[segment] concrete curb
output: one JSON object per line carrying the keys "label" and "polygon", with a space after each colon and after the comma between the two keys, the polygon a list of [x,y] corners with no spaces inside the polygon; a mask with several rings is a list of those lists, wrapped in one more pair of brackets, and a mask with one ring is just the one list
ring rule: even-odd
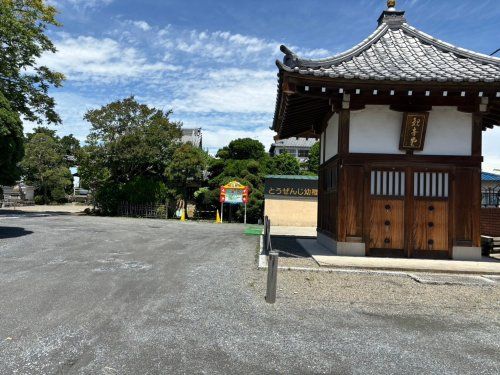
{"label": "concrete curb", "polygon": [[[301,267],[293,267],[279,266],[277,270],[284,271],[309,272],[314,273],[340,273],[384,275],[389,276],[407,277],[414,278],[411,274],[420,273],[430,275],[465,276],[478,276],[486,279],[494,284],[498,274],[486,274],[483,272],[470,272],[448,271],[434,271],[415,269],[406,269],[402,270],[394,269],[350,267],[344,267],[326,266],[322,265],[316,261],[321,268]],[[267,270],[268,266],[267,256],[263,252],[263,234],[260,237],[260,246],[258,264],[258,270]]]}

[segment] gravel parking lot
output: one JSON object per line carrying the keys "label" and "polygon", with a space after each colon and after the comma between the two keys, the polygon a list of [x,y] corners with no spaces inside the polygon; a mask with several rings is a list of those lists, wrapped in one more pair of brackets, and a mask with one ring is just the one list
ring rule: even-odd
{"label": "gravel parking lot", "polygon": [[264,300],[266,273],[256,269],[257,237],[243,235],[244,226],[63,215],[7,213],[0,212],[0,374],[190,374],[205,373],[248,374],[282,373],[373,374],[500,374],[500,285],[498,280],[487,283],[447,285],[426,284],[409,277],[369,273],[309,273],[286,271],[280,273],[277,304],[268,306]]}

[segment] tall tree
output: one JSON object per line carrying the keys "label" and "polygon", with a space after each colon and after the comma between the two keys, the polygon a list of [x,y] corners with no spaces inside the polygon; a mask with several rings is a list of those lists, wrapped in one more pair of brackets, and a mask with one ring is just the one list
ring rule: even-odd
{"label": "tall tree", "polygon": [[[88,186],[92,189],[96,205],[106,214],[115,214],[120,201],[125,201],[139,203],[151,203],[159,199],[159,195],[164,194],[166,178],[164,174],[167,167],[170,163],[175,150],[178,146],[181,137],[180,124],[170,120],[171,111],[166,112],[137,102],[132,96],[125,99],[116,101],[97,109],[88,111],[83,118],[91,124],[90,134],[87,138],[87,144],[79,153],[79,173],[84,186]],[[134,194],[134,186],[142,185],[150,187],[140,195],[141,199],[151,199],[148,201],[138,201],[139,196]]]}
{"label": "tall tree", "polygon": [[72,167],[76,165],[77,159],[81,148],[80,141],[73,136],[72,134],[61,137],[59,141],[59,144],[65,160],[67,166]]}
{"label": "tall tree", "polygon": [[22,123],[17,113],[11,109],[9,102],[6,99],[0,92],[0,185],[12,185],[20,176],[20,169],[18,165],[24,155],[23,140],[23,132]]}
{"label": "tall tree", "polygon": [[19,113],[27,120],[40,123],[44,120],[50,123],[57,123],[61,121],[55,110],[55,100],[47,94],[50,86],[59,87],[64,79],[63,74],[55,72],[47,67],[38,65],[39,58],[45,53],[52,53],[56,51],[55,46],[46,34],[47,26],[60,26],[55,18],[57,11],[53,6],[47,5],[44,0],[0,0],[0,91],[10,103],[12,110]]}
{"label": "tall tree", "polygon": [[34,128],[33,128],[31,132],[26,134],[26,140],[28,143],[31,139],[31,138],[38,134],[44,134],[58,141],[60,139],[59,138],[56,133],[56,130],[50,129],[47,127],[43,126],[39,126]]}
{"label": "tall tree", "polygon": [[310,148],[309,157],[307,163],[307,168],[309,172],[316,174],[318,174],[320,162],[320,142],[318,142],[313,145],[311,149]]}
{"label": "tall tree", "polygon": [[274,169],[273,173],[279,175],[296,175],[300,174],[300,162],[292,155],[288,153],[283,153],[278,155],[273,158]]}
{"label": "tall tree", "polygon": [[178,196],[183,200],[185,209],[186,207],[188,196],[188,186],[199,187],[203,179],[203,173],[207,166],[207,157],[203,151],[187,142],[176,149],[172,157],[171,163],[167,167],[165,171],[166,176],[170,185],[174,187]]}
{"label": "tall tree", "polygon": [[[263,217],[264,195],[264,179],[267,174],[273,173],[274,167],[272,159],[265,151],[264,145],[256,140],[246,138],[232,141],[229,145],[221,149],[217,153],[217,158],[212,161],[208,170],[210,179],[209,181],[210,193],[205,195],[210,196],[213,207],[218,207],[219,187],[233,180],[237,180],[250,188],[250,198],[247,208],[247,218],[249,222],[256,222]],[[243,207],[239,207],[235,214],[238,219],[243,220]]]}
{"label": "tall tree", "polygon": [[157,177],[162,178],[166,167],[175,149],[177,140],[181,138],[180,123],[170,121],[171,111],[166,112],[137,102],[133,96],[122,100],[116,101],[98,109],[88,111],[83,118],[91,124],[90,134],[87,139],[87,144],[103,149],[106,166],[109,170],[112,178],[119,182],[126,182],[139,175]]}
{"label": "tall tree", "polygon": [[65,190],[71,187],[72,180],[70,171],[64,164],[63,155],[56,139],[44,133],[38,133],[31,137],[26,144],[26,149],[25,156],[21,164],[24,174],[26,182],[35,186],[38,193],[42,194],[44,203],[48,203],[52,200],[58,200],[64,198],[64,194]]}
{"label": "tall tree", "polygon": [[263,144],[257,140],[249,138],[242,138],[231,141],[228,146],[218,151],[218,157],[239,160],[245,160],[252,159],[257,160],[262,158],[265,154],[265,149]]}

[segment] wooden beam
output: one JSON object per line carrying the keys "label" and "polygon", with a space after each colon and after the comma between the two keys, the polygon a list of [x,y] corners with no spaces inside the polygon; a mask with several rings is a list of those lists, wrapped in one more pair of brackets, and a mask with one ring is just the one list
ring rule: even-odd
{"label": "wooden beam", "polygon": [[333,90],[337,88],[342,88],[346,91],[353,92],[358,89],[362,91],[373,91],[374,89],[391,91],[390,90],[402,91],[407,93],[409,90],[436,93],[442,94],[444,90],[450,93],[457,92],[460,96],[462,91],[465,91],[467,96],[473,93],[476,98],[479,92],[483,92],[484,96],[496,97],[498,90],[498,83],[472,82],[448,82],[444,83],[438,82],[412,81],[368,80],[337,78],[307,76],[291,72],[286,72],[285,74],[291,82],[295,82],[299,86],[303,86],[307,85],[311,86],[324,87]]}
{"label": "wooden beam", "polygon": [[475,113],[472,120],[472,144],[471,148],[472,152],[472,156],[478,157],[482,156],[482,137],[483,119],[481,114]]}
{"label": "wooden beam", "polygon": [[390,109],[394,111],[401,112],[428,112],[432,110],[432,106],[430,105],[409,104],[392,104],[394,105],[390,105]]}
{"label": "wooden beam", "polygon": [[338,149],[338,153],[341,155],[345,155],[349,153],[349,144],[350,122],[350,109],[342,109],[339,113],[339,126]]}

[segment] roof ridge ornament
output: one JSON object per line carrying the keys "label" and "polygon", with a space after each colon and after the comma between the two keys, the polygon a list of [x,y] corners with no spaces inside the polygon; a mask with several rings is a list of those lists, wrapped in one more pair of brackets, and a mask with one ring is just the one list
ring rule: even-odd
{"label": "roof ridge ornament", "polygon": [[379,26],[385,23],[390,26],[389,27],[393,28],[397,28],[406,22],[405,13],[404,11],[398,11],[396,8],[396,0],[387,0],[387,10],[384,10],[378,20]]}

